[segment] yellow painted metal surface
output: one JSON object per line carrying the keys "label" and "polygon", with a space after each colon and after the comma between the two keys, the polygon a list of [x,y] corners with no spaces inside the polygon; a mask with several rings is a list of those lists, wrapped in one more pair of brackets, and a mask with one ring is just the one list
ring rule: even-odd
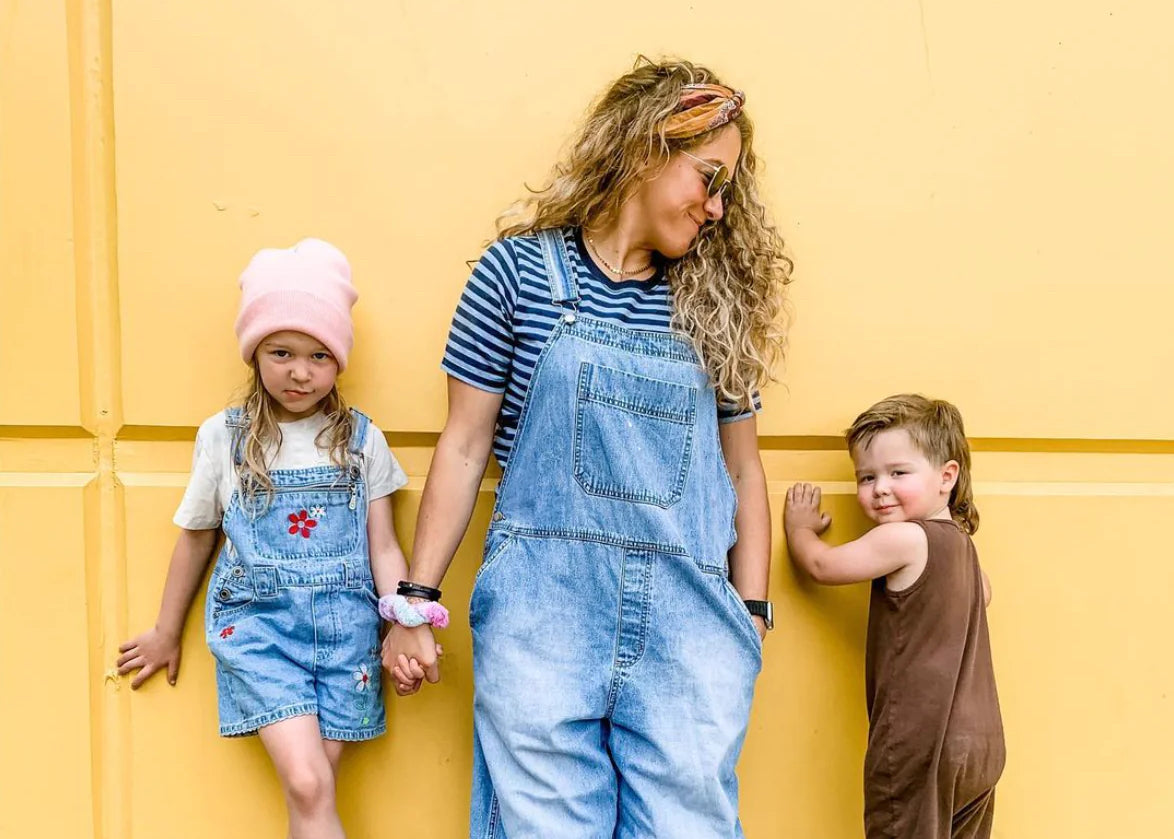
{"label": "yellow painted metal surface", "polygon": [[[132,839],[282,835],[282,797],[258,742],[217,739],[213,677],[196,606],[177,688],[156,679],[136,695],[111,672],[118,641],[153,620],[175,531],[169,519],[183,490],[195,427],[244,380],[231,330],[238,272],[255,249],[317,234],[350,254],[361,296],[347,395],[377,420],[413,479],[395,500],[398,527],[409,544],[429,457],[445,414],[439,359],[454,302],[498,210],[545,173],[594,94],[641,52],[699,59],[748,92],[769,196],[797,263],[787,384],[769,389],[760,428],[774,511],[792,480],[817,480],[829,494],[836,540],[861,532],[847,457],[835,437],[860,408],[893,391],[917,389],[957,401],[974,437],[982,557],[995,587],[990,620],[1010,752],[994,829],[997,837],[1158,837],[1170,832],[1166,803],[1174,783],[1174,681],[1167,600],[1174,578],[1166,532],[1174,514],[1174,350],[1167,225],[1174,214],[1174,120],[1168,107],[1174,10],[1158,2],[1115,9],[1091,2],[858,4],[737,2],[718,6],[601,1],[589,9],[550,3],[231,2],[159,3],[137,0],[0,1],[0,715],[0,838]],[[860,835],[860,770],[866,731],[861,682],[867,587],[818,590],[792,573],[780,535],[774,544],[772,589],[779,626],[770,638],[741,771],[748,836],[842,839]],[[355,748],[344,764],[340,801],[351,836],[463,836],[471,745],[470,636],[460,620],[446,634],[445,682],[391,708],[389,737]],[[445,590],[458,615],[467,601],[491,502],[491,475]],[[403,812],[427,814],[430,829],[392,828]]]}

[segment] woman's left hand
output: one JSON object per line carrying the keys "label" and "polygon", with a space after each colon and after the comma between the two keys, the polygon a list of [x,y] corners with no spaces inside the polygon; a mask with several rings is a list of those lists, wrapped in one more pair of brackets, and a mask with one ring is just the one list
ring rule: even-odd
{"label": "woman's left hand", "polygon": [[761,641],[765,641],[767,630],[765,619],[757,615],[751,615],[751,618],[759,635]]}

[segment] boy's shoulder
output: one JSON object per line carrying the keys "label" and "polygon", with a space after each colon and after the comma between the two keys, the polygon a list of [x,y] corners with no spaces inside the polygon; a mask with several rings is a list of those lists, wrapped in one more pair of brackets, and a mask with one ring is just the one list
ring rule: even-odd
{"label": "boy's shoulder", "polygon": [[868,531],[869,539],[876,545],[896,550],[907,549],[927,545],[928,539],[924,527],[919,520],[885,522],[879,524]]}

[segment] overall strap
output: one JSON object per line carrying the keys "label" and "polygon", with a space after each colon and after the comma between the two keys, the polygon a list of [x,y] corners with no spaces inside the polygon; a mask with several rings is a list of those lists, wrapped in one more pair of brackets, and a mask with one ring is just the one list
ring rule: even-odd
{"label": "overall strap", "polygon": [[350,410],[352,425],[352,431],[348,448],[349,453],[353,456],[357,456],[361,455],[371,421],[366,415],[356,409],[352,408]]}
{"label": "overall strap", "polygon": [[568,254],[563,231],[559,229],[544,229],[537,233],[541,247],[547,275],[552,295],[551,300],[556,305],[567,303],[576,304],[579,299],[577,277]]}
{"label": "overall strap", "polygon": [[230,444],[234,465],[239,468],[244,463],[244,442],[248,426],[248,421],[241,406],[226,408],[225,415],[225,424],[230,433]]}

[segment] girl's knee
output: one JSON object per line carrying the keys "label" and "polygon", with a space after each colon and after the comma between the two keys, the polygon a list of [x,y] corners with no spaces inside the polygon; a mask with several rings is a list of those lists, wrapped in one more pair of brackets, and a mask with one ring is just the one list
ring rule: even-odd
{"label": "girl's knee", "polygon": [[334,776],[330,766],[325,760],[319,764],[311,765],[305,764],[292,767],[284,779],[287,794],[291,807],[301,813],[307,814],[333,808],[334,804]]}

